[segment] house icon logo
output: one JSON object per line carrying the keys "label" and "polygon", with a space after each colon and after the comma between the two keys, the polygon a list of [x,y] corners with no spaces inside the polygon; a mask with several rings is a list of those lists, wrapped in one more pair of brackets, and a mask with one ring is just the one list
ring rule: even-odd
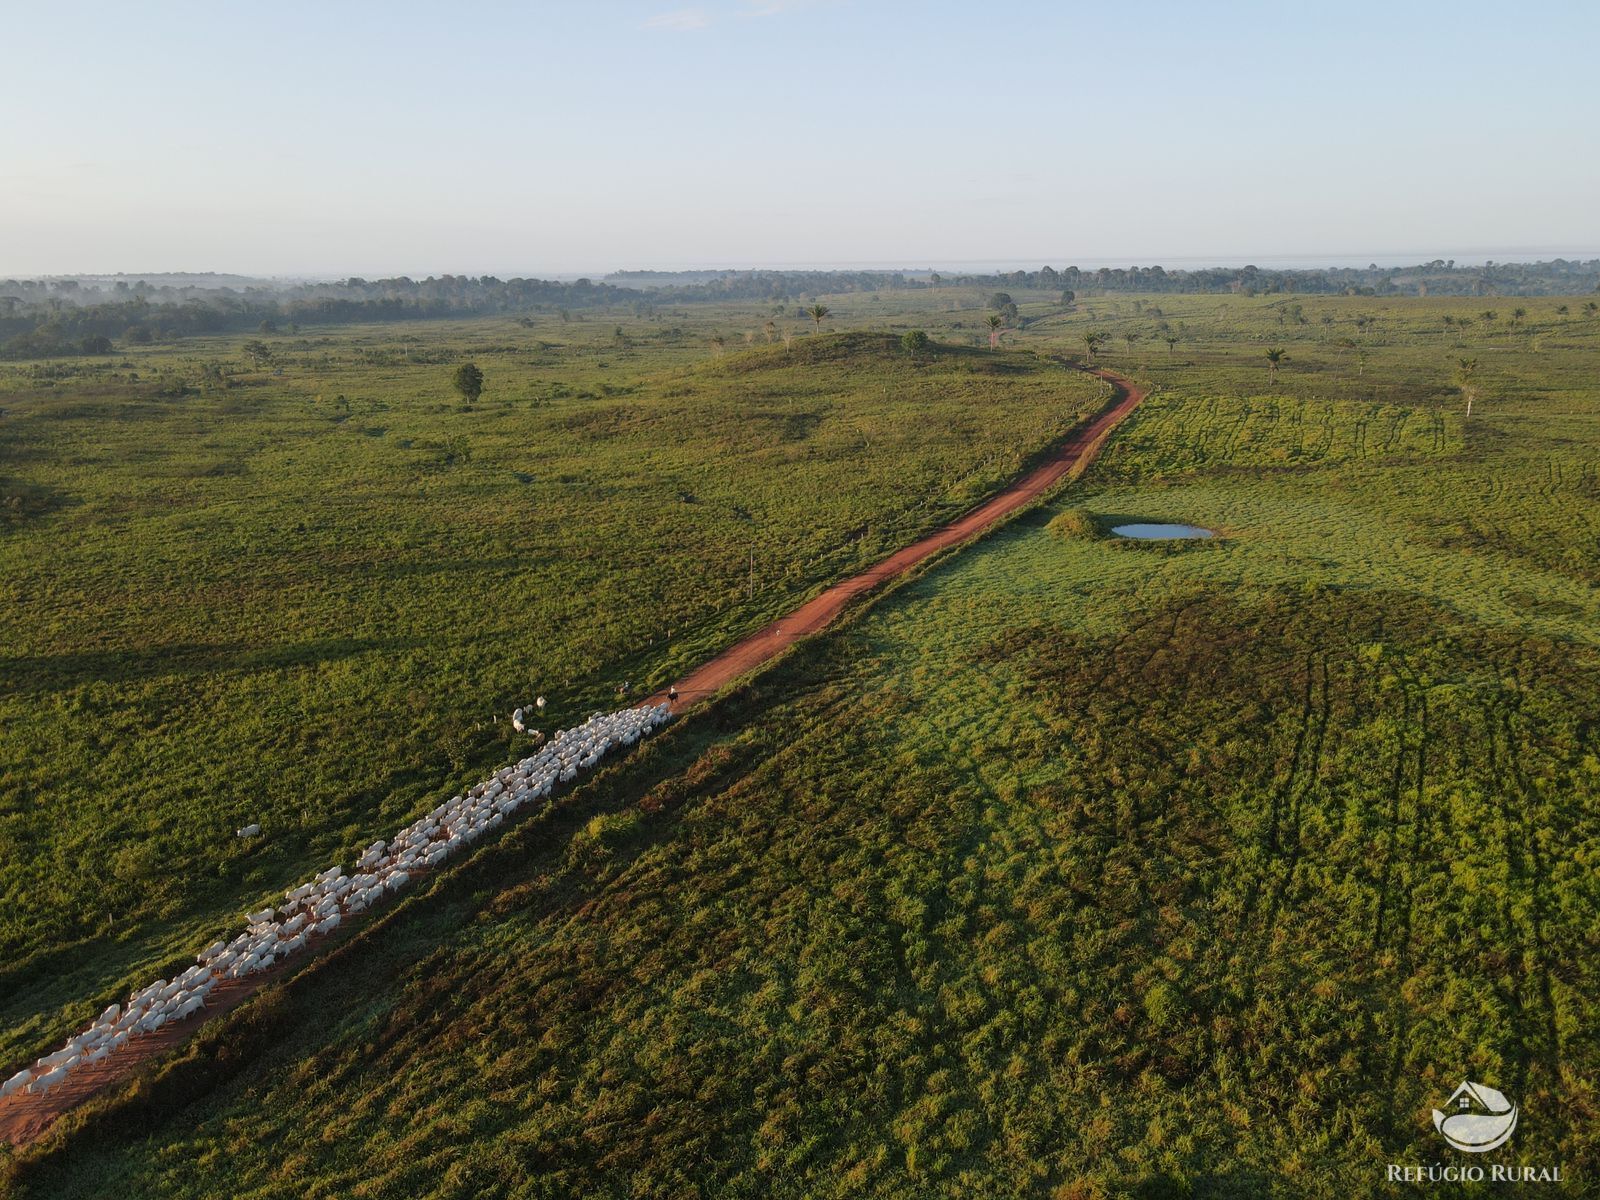
{"label": "house icon logo", "polygon": [[1435,1128],[1452,1147],[1463,1152],[1478,1153],[1496,1149],[1507,1142],[1515,1130],[1518,1120],[1518,1108],[1501,1092],[1484,1084],[1468,1081],[1462,1083],[1446,1102],[1445,1111],[1434,1109],[1432,1115]]}

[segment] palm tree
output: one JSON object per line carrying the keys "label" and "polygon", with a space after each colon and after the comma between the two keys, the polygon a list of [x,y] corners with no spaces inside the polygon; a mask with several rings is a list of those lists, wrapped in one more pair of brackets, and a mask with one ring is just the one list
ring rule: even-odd
{"label": "palm tree", "polygon": [[1289,358],[1283,348],[1273,347],[1266,349],[1265,354],[1269,368],[1269,384],[1276,382],[1279,366]]}
{"label": "palm tree", "polygon": [[1460,389],[1467,402],[1465,417],[1470,419],[1476,389],[1472,383],[1477,367],[1477,359],[1464,357],[1458,360],[1458,369],[1457,376]]}
{"label": "palm tree", "polygon": [[830,310],[826,307],[819,303],[818,302],[805,311],[814,319],[816,330],[820,333],[820,322],[830,314]]}
{"label": "palm tree", "polygon": [[1140,339],[1141,335],[1133,331],[1129,331],[1122,334],[1130,355],[1132,354],[1134,346]]}
{"label": "palm tree", "polygon": [[1556,313],[1564,319],[1569,315],[1569,305],[1563,304],[1556,308]]}
{"label": "palm tree", "polygon": [[997,348],[1005,320],[998,314],[991,314],[986,318],[986,323],[989,330],[989,342],[991,350]]}
{"label": "palm tree", "polygon": [[1593,318],[1600,309],[1600,305],[1593,301],[1588,301],[1583,306],[1583,311],[1586,317]]}
{"label": "palm tree", "polygon": [[774,321],[770,320],[765,322],[764,331],[767,343],[770,344],[775,340],[777,333],[777,327]]}
{"label": "palm tree", "polygon": [[1088,331],[1083,334],[1083,340],[1085,344],[1088,360],[1092,363],[1096,354],[1103,344],[1107,336],[1103,331]]}
{"label": "palm tree", "polygon": [[1166,334],[1163,339],[1167,345],[1170,357],[1173,351],[1173,349],[1180,339],[1176,335]]}
{"label": "palm tree", "polygon": [[1518,307],[1512,310],[1511,318],[1513,325],[1518,324],[1526,317],[1527,313],[1526,308]]}

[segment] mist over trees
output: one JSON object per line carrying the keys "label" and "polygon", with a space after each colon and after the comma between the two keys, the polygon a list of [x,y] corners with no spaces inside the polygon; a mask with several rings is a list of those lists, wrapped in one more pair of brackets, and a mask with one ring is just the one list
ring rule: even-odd
{"label": "mist over trees", "polygon": [[1555,259],[1546,262],[1457,265],[1455,261],[1439,259],[1407,267],[1324,268],[1265,270],[1253,265],[1170,271],[1161,266],[1084,269],[1075,266],[991,273],[944,274],[936,272],[837,271],[613,272],[604,281],[633,286],[667,301],[734,299],[787,299],[794,296],[961,286],[997,293],[991,300],[1011,301],[1005,289],[1059,291],[1063,305],[1080,298],[1113,292],[1357,294],[1361,295],[1506,296],[1571,295],[1600,291],[1600,259],[1580,261]]}
{"label": "mist over trees", "polygon": [[1462,265],[1444,259],[1402,268],[1336,268],[1267,271],[1254,266],[1169,271],[1160,266],[1084,270],[1075,266],[983,274],[942,275],[936,272],[830,271],[615,272],[599,282],[585,278],[567,281],[446,275],[426,278],[348,279],[331,282],[278,282],[233,276],[96,277],[0,281],[0,356],[14,358],[114,353],[120,345],[145,345],[190,335],[221,332],[296,333],[301,326],[384,322],[483,315],[622,309],[639,313],[664,304],[751,300],[816,303],[816,296],[968,286],[1011,304],[1010,291],[1044,290],[1068,300],[1118,292],[1476,296],[1580,295],[1600,291],[1600,260]]}

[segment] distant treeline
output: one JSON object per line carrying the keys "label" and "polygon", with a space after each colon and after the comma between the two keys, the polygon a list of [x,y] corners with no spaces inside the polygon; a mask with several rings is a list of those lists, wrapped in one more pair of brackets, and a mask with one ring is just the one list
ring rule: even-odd
{"label": "distant treeline", "polygon": [[623,284],[634,294],[657,296],[666,301],[764,300],[783,301],[821,295],[934,287],[937,277],[924,273],[909,275],[900,271],[798,270],[759,270],[661,272],[657,271],[619,271],[607,275],[604,282]]}
{"label": "distant treeline", "polygon": [[1600,291],[1600,260],[1463,265],[1445,259],[1403,268],[1337,268],[1265,271],[1255,266],[1169,271],[1160,266],[1083,270],[1075,266],[982,274],[833,271],[617,272],[601,282],[458,276],[236,286],[69,279],[0,281],[0,356],[15,358],[112,352],[118,345],[143,344],[202,333],[292,330],[301,326],[610,308],[646,311],[657,304],[732,301],[784,302],[826,294],[926,289],[945,286],[1071,292],[1081,296],[1123,292],[1158,293],[1202,292],[1465,296],[1576,295]]}
{"label": "distant treeline", "polygon": [[243,287],[163,286],[117,280],[109,288],[72,280],[0,281],[0,355],[13,358],[109,351],[116,344],[148,344],[188,335],[233,331],[288,332],[299,326],[383,322],[637,304],[641,293],[583,279],[567,282],[449,275],[417,281],[405,277],[372,281],[354,278],[338,282]]}
{"label": "distant treeline", "polygon": [[1075,266],[983,274],[963,273],[728,271],[723,273],[632,271],[609,274],[605,281],[627,284],[684,299],[785,299],[798,295],[970,285],[982,289],[1070,290],[1080,295],[1126,292],[1151,293],[1295,293],[1310,294],[1482,296],[1577,295],[1600,290],[1600,259],[1584,261],[1558,259],[1534,263],[1487,263],[1464,266],[1442,259],[1407,267],[1329,268],[1266,270],[1253,266],[1168,271],[1163,266],[1081,269]]}
{"label": "distant treeline", "polygon": [[1330,268],[1266,270],[1253,266],[1169,271],[1160,266],[1098,269],[1089,272],[1072,266],[1058,272],[1047,266],[1036,272],[1018,271],[989,276],[959,276],[945,281],[990,286],[1003,282],[1013,287],[1066,288],[1086,295],[1113,292],[1226,293],[1285,293],[1384,296],[1409,295],[1464,296],[1506,295],[1516,296],[1585,294],[1600,289],[1600,258],[1584,262],[1560,259],[1535,263],[1488,263],[1463,266],[1443,259],[1407,267]]}

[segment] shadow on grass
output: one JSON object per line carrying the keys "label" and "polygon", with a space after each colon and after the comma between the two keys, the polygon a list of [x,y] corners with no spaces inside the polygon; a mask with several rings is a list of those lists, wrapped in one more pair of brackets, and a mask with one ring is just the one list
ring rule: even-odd
{"label": "shadow on grass", "polygon": [[235,671],[275,670],[342,660],[377,651],[392,652],[414,651],[429,645],[429,638],[333,638],[316,641],[261,647],[242,642],[218,643],[189,643],[140,649],[91,651],[35,656],[0,656],[0,695],[31,695],[70,689],[98,681],[124,683],[134,680]]}

